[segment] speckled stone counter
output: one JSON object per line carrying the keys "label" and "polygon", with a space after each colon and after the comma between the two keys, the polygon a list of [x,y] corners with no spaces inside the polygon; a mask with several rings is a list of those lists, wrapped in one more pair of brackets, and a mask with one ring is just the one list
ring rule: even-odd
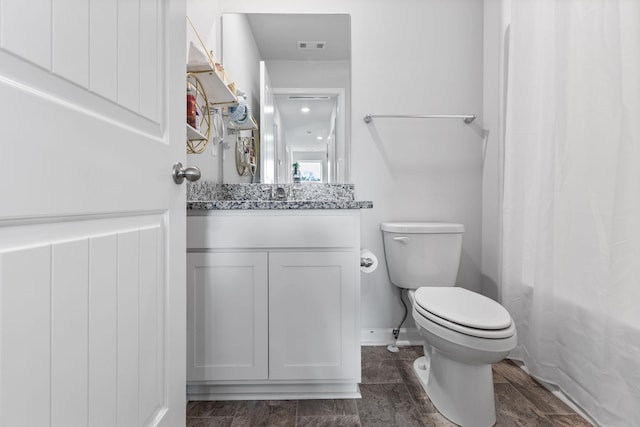
{"label": "speckled stone counter", "polygon": [[359,201],[355,200],[353,184],[334,184],[300,183],[283,185],[265,184],[220,184],[208,182],[187,183],[187,209],[193,211],[222,210],[265,210],[318,209],[367,209],[373,207],[373,203],[369,201]]}

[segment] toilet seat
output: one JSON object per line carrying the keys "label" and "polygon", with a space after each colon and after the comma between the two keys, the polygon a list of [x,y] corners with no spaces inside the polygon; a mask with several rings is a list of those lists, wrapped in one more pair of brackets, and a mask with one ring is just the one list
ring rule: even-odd
{"label": "toilet seat", "polygon": [[515,334],[515,327],[509,314],[503,306],[487,297],[465,289],[456,287],[423,287],[416,290],[414,296],[414,307],[416,312],[426,319],[450,330],[478,338],[499,339],[509,338]]}

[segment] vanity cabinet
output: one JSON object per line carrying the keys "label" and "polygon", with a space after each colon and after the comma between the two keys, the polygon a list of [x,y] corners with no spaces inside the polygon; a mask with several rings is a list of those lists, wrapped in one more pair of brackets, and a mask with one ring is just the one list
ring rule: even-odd
{"label": "vanity cabinet", "polygon": [[210,211],[203,215],[192,215],[187,218],[187,259],[188,341],[187,364],[188,396],[191,400],[317,398],[357,397],[360,378],[359,311],[359,210],[315,211],[285,211]]}

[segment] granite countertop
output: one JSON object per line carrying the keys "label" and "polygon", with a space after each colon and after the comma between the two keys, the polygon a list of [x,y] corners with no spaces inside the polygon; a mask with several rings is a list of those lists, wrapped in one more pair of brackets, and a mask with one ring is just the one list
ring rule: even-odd
{"label": "granite countertop", "polygon": [[[187,209],[193,211],[224,210],[294,210],[317,209],[370,209],[374,204],[370,201],[355,201],[353,184],[330,184],[302,183],[282,185],[270,184],[219,184],[206,182],[188,183],[187,192]],[[279,188],[284,191],[280,198],[275,198],[274,193]]]}
{"label": "granite countertop", "polygon": [[372,201],[353,201],[310,200],[214,200],[209,201],[195,201],[187,202],[187,210],[246,210],[253,209],[258,210],[262,209],[266,210],[311,209],[368,209],[373,207]]}

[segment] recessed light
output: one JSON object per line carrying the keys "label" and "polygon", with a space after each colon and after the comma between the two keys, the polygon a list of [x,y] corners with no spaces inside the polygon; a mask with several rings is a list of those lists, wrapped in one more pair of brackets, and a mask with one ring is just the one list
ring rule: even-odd
{"label": "recessed light", "polygon": [[302,107],[301,110],[301,112],[306,113],[307,113],[311,110],[310,109],[309,107]]}
{"label": "recessed light", "polygon": [[317,140],[321,140],[324,138],[321,136],[317,136],[316,138]]}

